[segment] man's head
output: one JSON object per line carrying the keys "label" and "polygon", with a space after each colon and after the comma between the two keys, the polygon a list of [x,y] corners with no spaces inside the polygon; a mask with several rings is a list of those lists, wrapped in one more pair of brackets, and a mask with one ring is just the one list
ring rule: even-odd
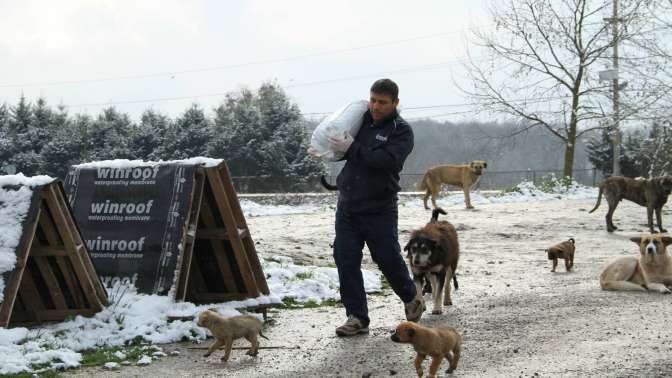
{"label": "man's head", "polygon": [[369,108],[374,122],[378,122],[383,120],[393,114],[399,102],[398,95],[399,90],[396,83],[389,79],[379,79],[371,85]]}

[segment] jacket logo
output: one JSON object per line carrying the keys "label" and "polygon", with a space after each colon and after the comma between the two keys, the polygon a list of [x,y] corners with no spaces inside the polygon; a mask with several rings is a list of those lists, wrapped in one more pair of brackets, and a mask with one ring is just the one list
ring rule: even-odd
{"label": "jacket logo", "polygon": [[385,142],[387,141],[387,137],[383,136],[379,134],[377,135],[376,135],[375,139],[379,141]]}

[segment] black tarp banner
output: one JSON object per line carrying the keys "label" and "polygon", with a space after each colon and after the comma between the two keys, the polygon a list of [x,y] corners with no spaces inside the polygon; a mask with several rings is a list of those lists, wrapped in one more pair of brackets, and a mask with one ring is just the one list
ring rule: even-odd
{"label": "black tarp banner", "polygon": [[96,270],[106,287],[110,287],[120,280],[134,284],[140,293],[168,294],[176,278],[175,273],[180,254],[194,181],[196,165],[176,164],[124,167],[72,167],[65,181],[68,199]]}

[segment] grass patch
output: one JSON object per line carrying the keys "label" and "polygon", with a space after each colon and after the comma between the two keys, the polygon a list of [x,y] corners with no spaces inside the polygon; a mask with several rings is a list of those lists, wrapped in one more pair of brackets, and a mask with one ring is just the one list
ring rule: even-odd
{"label": "grass patch", "polygon": [[301,309],[310,308],[331,307],[335,307],[342,306],[341,302],[336,300],[332,299],[325,300],[319,303],[313,300],[310,300],[306,302],[298,302],[293,298],[289,297],[283,299],[280,308],[283,309]]}
{"label": "grass patch", "polygon": [[311,272],[300,272],[302,273],[297,273],[295,277],[296,280],[304,280],[309,279],[313,277],[313,273]]}
{"label": "grass patch", "polygon": [[63,377],[61,373],[56,371],[44,371],[46,372],[38,373],[33,373],[25,372],[14,374],[12,374],[0,375],[0,378],[31,378],[35,375],[36,375],[41,378],[59,378]]}
{"label": "grass patch", "polygon": [[[88,366],[101,366],[108,362],[115,362],[120,363],[125,360],[133,362],[138,360],[142,355],[151,355],[154,351],[145,347],[147,346],[132,346],[130,347],[107,347],[94,350],[88,351],[82,353],[82,360],[81,364],[83,367]],[[120,351],[126,355],[126,359],[121,359],[113,354]]]}

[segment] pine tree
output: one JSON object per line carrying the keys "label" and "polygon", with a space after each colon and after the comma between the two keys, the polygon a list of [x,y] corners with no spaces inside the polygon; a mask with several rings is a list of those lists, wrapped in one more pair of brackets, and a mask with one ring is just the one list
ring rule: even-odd
{"label": "pine tree", "polygon": [[208,144],[211,140],[213,135],[213,129],[211,123],[206,117],[203,110],[197,105],[193,104],[188,110],[175,120],[175,121],[166,131],[164,140],[155,153],[154,156],[164,160],[182,159],[199,156],[204,156],[207,154]]}
{"label": "pine tree", "polygon": [[134,154],[130,151],[129,142],[132,123],[128,114],[118,112],[115,107],[110,107],[103,110],[96,120],[89,125],[86,124],[87,128],[85,134],[85,142],[87,146],[88,159],[94,160],[128,159],[132,158]]}
{"label": "pine tree", "polygon": [[166,131],[170,126],[170,121],[168,117],[158,113],[153,110],[149,109],[142,113],[140,124],[133,126],[130,134],[129,147],[134,159],[153,160],[159,159],[155,155],[156,151],[163,143]]}
{"label": "pine tree", "polygon": [[[606,129],[603,129],[599,138],[594,138],[588,141],[586,148],[587,148],[588,158],[591,163],[606,176],[612,175],[613,170],[613,148],[610,131]],[[639,151],[639,145],[637,137],[631,134],[627,134],[621,149],[622,154],[620,159],[621,171],[623,176],[630,177],[637,177],[641,175],[641,168],[637,163],[637,158]]]}

